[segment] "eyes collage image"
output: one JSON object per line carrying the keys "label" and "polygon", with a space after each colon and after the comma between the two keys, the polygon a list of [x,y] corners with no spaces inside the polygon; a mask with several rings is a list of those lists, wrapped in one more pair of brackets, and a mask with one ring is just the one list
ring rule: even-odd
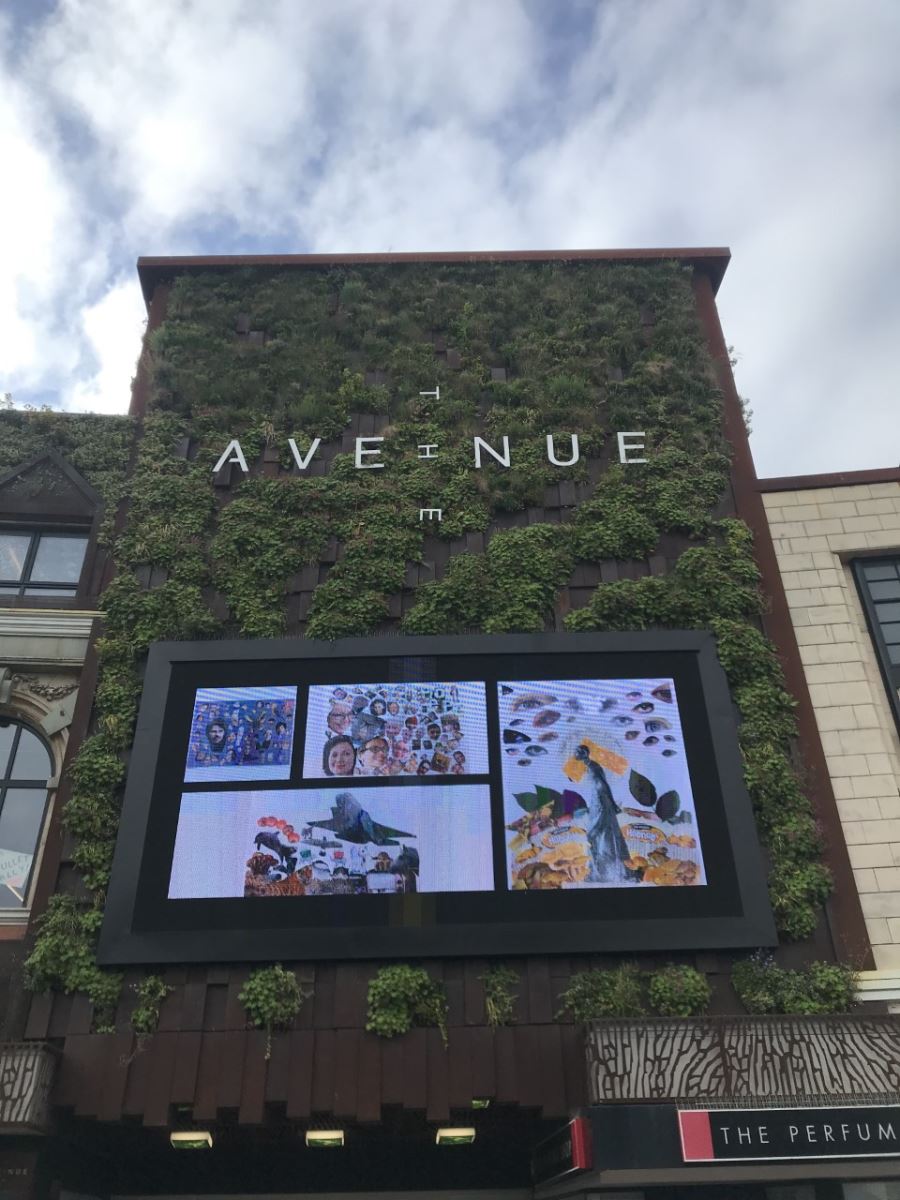
{"label": "eyes collage image", "polygon": [[260,783],[258,788],[193,790],[182,793],[168,892],[169,899],[386,894],[495,890],[490,776],[502,783],[505,888],[518,891],[704,885],[706,878],[674,684],[671,679],[498,682],[495,686],[500,720],[498,744],[490,748],[485,682],[457,682],[309,685],[302,738],[302,787],[267,787],[290,780],[297,730],[298,690],[295,686],[198,688],[194,702],[184,780],[194,784]]}

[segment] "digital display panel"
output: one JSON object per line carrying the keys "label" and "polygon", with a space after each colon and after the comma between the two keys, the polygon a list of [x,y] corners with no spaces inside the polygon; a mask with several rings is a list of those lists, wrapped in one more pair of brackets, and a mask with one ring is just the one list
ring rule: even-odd
{"label": "digital display panel", "polygon": [[281,780],[289,778],[296,708],[297,687],[198,688],[195,695],[184,779],[188,782],[254,780]]}
{"label": "digital display panel", "polygon": [[493,886],[489,788],[473,785],[451,788],[439,786],[430,788],[328,789],[187,793],[182,796],[168,894],[170,899],[242,897],[352,896],[490,890]]}
{"label": "digital display panel", "polygon": [[103,963],[483,954],[759,946],[775,940],[763,866],[742,775],[733,710],[711,634],[697,632],[379,639],[326,643],[303,641],[169,643],[151,647],[99,950]]}
{"label": "digital display panel", "polygon": [[669,678],[637,679],[502,681],[498,684],[506,845],[507,881],[514,890],[704,886],[705,880],[699,825],[695,808],[674,681]]}
{"label": "digital display panel", "polygon": [[472,682],[400,683],[387,683],[314,686],[309,689],[303,774],[306,779],[346,776],[387,776],[482,775],[488,772],[485,684]]}

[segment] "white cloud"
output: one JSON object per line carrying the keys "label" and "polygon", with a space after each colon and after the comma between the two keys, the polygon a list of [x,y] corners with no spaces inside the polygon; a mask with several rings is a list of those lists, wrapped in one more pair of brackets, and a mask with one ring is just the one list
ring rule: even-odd
{"label": "white cloud", "polygon": [[93,355],[94,369],[88,377],[76,380],[64,395],[64,407],[95,412],[120,413],[127,410],[145,321],[145,309],[140,287],[135,279],[127,278],[113,283],[98,301],[86,307],[80,316],[84,337]]}
{"label": "white cloud", "polygon": [[266,0],[66,0],[33,27],[16,62],[5,38],[7,88],[0,99],[0,136],[21,187],[1,193],[6,281],[0,283],[0,387],[54,391],[66,405],[126,406],[137,316],[131,263],[139,253],[212,253],[233,250],[372,250],[731,245],[735,255],[719,299],[726,335],[741,351],[737,382],[754,402],[758,466],[766,475],[881,465],[898,457],[886,434],[900,379],[893,343],[900,313],[894,282],[900,254],[895,217],[900,180],[895,134],[900,9],[893,0],[857,0],[852,22],[838,0],[757,0],[751,5],[708,0],[536,4],[523,0],[381,0]]}

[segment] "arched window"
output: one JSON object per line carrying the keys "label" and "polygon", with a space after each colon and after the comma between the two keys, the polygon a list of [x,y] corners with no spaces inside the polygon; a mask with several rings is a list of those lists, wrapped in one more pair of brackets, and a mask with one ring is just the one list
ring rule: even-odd
{"label": "arched window", "polygon": [[25,906],[46,808],[49,781],[53,774],[51,755],[43,740],[31,729],[19,721],[0,717],[0,909],[21,908]]}

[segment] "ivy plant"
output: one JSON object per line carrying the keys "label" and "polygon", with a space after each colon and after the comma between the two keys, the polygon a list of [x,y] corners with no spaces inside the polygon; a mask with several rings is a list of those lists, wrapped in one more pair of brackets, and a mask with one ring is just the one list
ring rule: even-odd
{"label": "ivy plant", "polygon": [[642,977],[636,965],[625,963],[614,969],[596,969],[572,974],[568,988],[560,995],[561,1006],[557,1016],[562,1017],[568,1013],[577,1023],[586,1023],[599,1018],[618,1017],[639,1017],[645,1014]]}
{"label": "ivy plant", "polygon": [[670,964],[651,974],[648,987],[648,995],[651,1008],[662,1016],[673,1017],[689,1017],[702,1015],[707,1010],[711,996],[711,988],[705,976],[695,968],[688,965]]}
{"label": "ivy plant", "polygon": [[520,981],[518,973],[510,967],[500,966],[492,966],[480,978],[483,983],[485,1010],[488,1025],[493,1029],[512,1024],[515,1019],[515,1006],[518,995],[513,989],[519,985]]}
{"label": "ivy plant", "polygon": [[415,1026],[431,1026],[439,1029],[443,1042],[447,1046],[447,1003],[444,991],[439,982],[431,978],[425,969],[404,964],[396,964],[381,968],[369,982],[366,1029],[378,1036],[388,1038],[404,1034]]}
{"label": "ivy plant", "polygon": [[252,972],[240,991],[238,999],[247,1013],[250,1023],[266,1032],[265,1059],[271,1058],[271,1040],[273,1031],[290,1028],[305,1000],[312,996],[312,990],[301,986],[294,972],[277,964]]}

